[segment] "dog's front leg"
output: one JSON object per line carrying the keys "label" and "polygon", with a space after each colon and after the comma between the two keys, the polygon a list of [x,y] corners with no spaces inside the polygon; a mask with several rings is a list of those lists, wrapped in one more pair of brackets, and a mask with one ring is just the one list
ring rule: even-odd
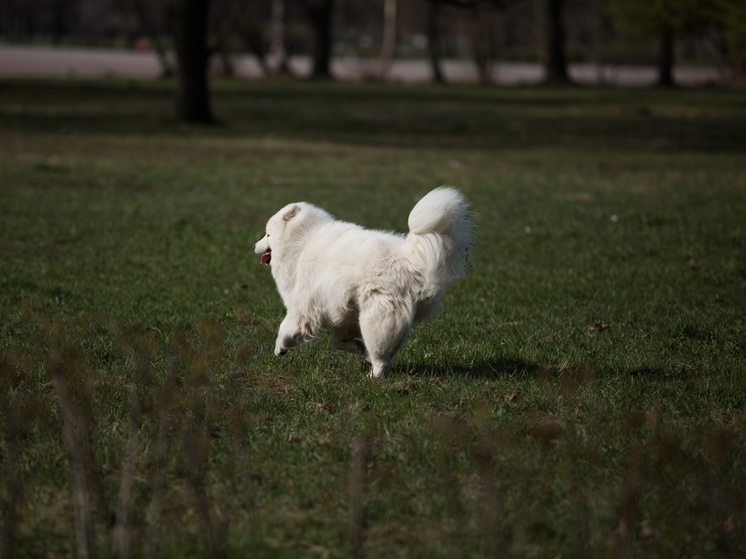
{"label": "dog's front leg", "polygon": [[298,320],[294,317],[288,314],[281,323],[278,334],[275,347],[275,355],[280,356],[284,355],[291,348],[297,345],[301,339],[301,335],[298,326]]}

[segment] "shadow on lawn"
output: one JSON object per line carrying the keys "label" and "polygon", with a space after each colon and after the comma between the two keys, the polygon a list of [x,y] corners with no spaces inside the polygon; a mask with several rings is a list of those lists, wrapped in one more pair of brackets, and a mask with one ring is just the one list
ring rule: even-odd
{"label": "shadow on lawn", "polygon": [[348,145],[478,149],[524,149],[561,146],[570,149],[670,152],[675,151],[740,151],[745,148],[744,119],[738,95],[726,90],[682,90],[674,94],[654,90],[579,88],[570,89],[382,87],[339,84],[258,82],[220,85],[213,92],[214,109],[221,119],[216,127],[188,126],[172,120],[172,89],[159,82],[105,82],[0,80],[0,128],[7,132],[89,135],[104,134],[147,136],[277,138]]}

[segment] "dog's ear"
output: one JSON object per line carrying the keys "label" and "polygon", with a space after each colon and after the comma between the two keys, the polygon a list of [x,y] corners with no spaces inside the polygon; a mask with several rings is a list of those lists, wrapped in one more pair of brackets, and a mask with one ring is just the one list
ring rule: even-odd
{"label": "dog's ear", "polygon": [[283,220],[285,221],[289,221],[293,219],[301,209],[298,205],[294,205],[288,209],[283,216]]}

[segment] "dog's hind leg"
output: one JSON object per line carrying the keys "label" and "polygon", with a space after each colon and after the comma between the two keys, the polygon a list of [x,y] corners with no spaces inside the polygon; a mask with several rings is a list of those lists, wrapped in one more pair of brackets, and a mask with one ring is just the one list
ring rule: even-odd
{"label": "dog's hind leg", "polygon": [[357,339],[361,334],[357,326],[351,327],[339,326],[333,332],[331,338],[331,343],[334,348],[344,351],[361,355],[366,355],[366,349],[363,343]]}
{"label": "dog's hind leg", "polygon": [[400,311],[390,311],[381,313],[382,312],[362,313],[360,319],[360,327],[364,343],[367,350],[367,358],[373,367],[371,375],[377,378],[386,375],[391,368],[393,356],[400,350],[406,339],[411,323],[408,316]]}
{"label": "dog's hind leg", "polygon": [[280,356],[286,354],[289,349],[299,344],[302,340],[302,336],[299,327],[299,322],[298,318],[288,314],[283,320],[280,326],[277,338],[274,352],[276,356]]}

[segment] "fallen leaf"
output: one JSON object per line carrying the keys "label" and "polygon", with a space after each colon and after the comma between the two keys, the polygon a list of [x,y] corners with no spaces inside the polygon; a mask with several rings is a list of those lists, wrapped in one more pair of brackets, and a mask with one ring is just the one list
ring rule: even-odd
{"label": "fallen leaf", "polygon": [[520,393],[516,391],[512,391],[511,393],[503,395],[503,399],[507,402],[511,402],[517,399]]}
{"label": "fallen leaf", "polygon": [[604,332],[610,330],[611,326],[610,324],[596,323],[588,325],[588,330],[591,331],[600,331]]}

